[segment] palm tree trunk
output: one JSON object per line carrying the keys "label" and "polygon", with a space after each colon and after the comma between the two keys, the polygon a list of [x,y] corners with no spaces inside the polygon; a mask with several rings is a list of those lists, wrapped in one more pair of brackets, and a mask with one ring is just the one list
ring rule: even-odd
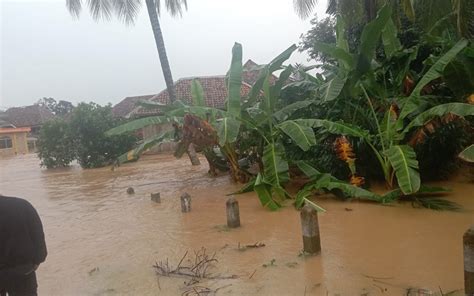
{"label": "palm tree trunk", "polygon": [[170,67],[167,56],[165,46],[161,29],[155,4],[155,0],[146,0],[146,4],[148,13],[150,20],[156,44],[161,65],[169,96],[170,102],[175,102],[176,98],[173,80]]}

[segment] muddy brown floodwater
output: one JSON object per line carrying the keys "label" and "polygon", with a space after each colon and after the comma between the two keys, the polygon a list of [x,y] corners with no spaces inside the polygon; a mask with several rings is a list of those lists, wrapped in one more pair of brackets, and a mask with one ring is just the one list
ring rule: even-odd
{"label": "muddy brown floodwater", "polygon": [[[218,260],[213,274],[238,275],[235,279],[202,281],[199,286],[218,290],[217,295],[404,295],[407,288],[415,287],[447,292],[463,288],[462,234],[474,221],[474,185],[460,178],[440,184],[450,186],[453,191],[448,198],[464,206],[462,212],[441,212],[413,208],[408,204],[400,204],[390,207],[367,203],[335,201],[324,197],[317,202],[328,210],[320,216],[322,255],[306,258],[298,256],[302,244],[299,215],[290,205],[277,212],[269,212],[261,207],[255,194],[251,193],[236,196],[240,204],[241,228],[229,230],[224,227],[226,194],[237,190],[239,186],[231,183],[227,176],[211,178],[207,174],[207,166],[191,167],[187,159],[177,160],[168,155],[147,156],[137,163],[125,165],[112,172],[109,168],[83,170],[75,166],[71,168],[50,170],[41,169],[35,154],[0,160],[0,193],[26,198],[37,208],[43,220],[49,252],[47,260],[38,270],[40,295],[181,295],[190,289],[188,279],[160,277],[158,281],[152,266],[157,261],[168,259],[176,264],[184,253],[205,248],[210,255],[215,252]],[[192,195],[192,211],[183,215],[180,210],[179,195],[185,191]],[[265,247],[240,251],[237,246],[263,242]],[[161,205],[150,201],[150,192],[161,192]],[[134,187],[135,195],[128,195],[125,190],[130,186]]]}

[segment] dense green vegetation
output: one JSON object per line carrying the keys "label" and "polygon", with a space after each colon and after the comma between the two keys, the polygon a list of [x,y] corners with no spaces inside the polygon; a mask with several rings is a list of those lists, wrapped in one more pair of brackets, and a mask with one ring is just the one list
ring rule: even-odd
{"label": "dense green vegetation", "polygon": [[[445,192],[444,188],[434,188],[422,184],[426,172],[436,172],[452,163],[459,152],[473,141],[472,125],[473,105],[469,98],[474,91],[472,76],[474,61],[474,47],[471,41],[462,37],[469,32],[460,27],[450,26],[452,19],[446,18],[447,24],[435,23],[431,29],[416,22],[411,23],[408,15],[401,17],[393,3],[379,6],[378,14],[371,14],[355,24],[347,25],[343,13],[338,13],[335,19],[324,24],[328,31],[311,45],[311,55],[323,62],[318,73],[314,75],[307,71],[310,67],[283,65],[297,48],[294,44],[267,64],[261,66],[260,75],[247,98],[241,98],[242,48],[237,42],[234,46],[231,65],[228,75],[228,92],[226,111],[202,107],[203,90],[194,85],[195,104],[189,107],[178,101],[169,106],[160,106],[166,115],[136,120],[109,131],[110,135],[119,134],[153,124],[173,121],[187,130],[194,127],[197,131],[182,142],[203,146],[201,138],[209,138],[202,150],[219,147],[220,153],[228,162],[233,179],[241,182],[251,180],[241,191],[255,190],[263,206],[273,210],[278,209],[286,199],[294,198],[297,208],[307,202],[320,209],[317,205],[309,200],[314,192],[329,192],[342,199],[357,198],[386,203],[406,198],[425,207],[436,209],[453,209],[457,207],[445,200],[426,196],[434,193]],[[294,177],[304,175],[309,179],[306,185],[293,197],[284,187]],[[381,195],[368,190],[369,180],[384,180],[387,187],[393,190]],[[134,158],[144,149],[136,149],[120,159]],[[142,102],[142,106],[156,108],[158,104],[151,102]],[[168,135],[158,135],[152,144],[162,141]],[[407,36],[406,31],[417,32],[412,36]],[[350,30],[359,24],[361,30]],[[278,73],[279,77],[273,82],[273,75]],[[403,34],[398,33],[401,27],[405,30]]]}
{"label": "dense green vegetation", "polygon": [[136,143],[137,138],[129,133],[118,136],[107,137],[104,132],[115,126],[119,123],[112,115],[110,106],[101,106],[94,103],[79,103],[66,119],[59,118],[45,123],[40,132],[40,136],[38,142],[38,155],[41,160],[41,165],[50,168],[67,166],[76,159],[82,168],[93,168],[108,165],[114,161],[118,156],[131,149]]}

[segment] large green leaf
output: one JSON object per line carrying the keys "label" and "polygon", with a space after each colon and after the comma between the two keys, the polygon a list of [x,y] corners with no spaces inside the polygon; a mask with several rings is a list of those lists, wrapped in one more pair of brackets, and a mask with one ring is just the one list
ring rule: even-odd
{"label": "large green leaf", "polygon": [[232,59],[228,77],[228,88],[227,109],[228,116],[237,117],[240,115],[241,105],[241,97],[240,93],[242,85],[242,47],[240,43],[235,43],[232,50]]}
{"label": "large green leaf", "polygon": [[320,42],[316,42],[313,46],[315,50],[330,56],[335,59],[346,69],[350,69],[353,65],[354,62],[351,54],[342,48],[340,48],[331,44],[324,43]]}
{"label": "large green leaf", "polygon": [[218,123],[218,127],[217,131],[219,140],[219,144],[222,148],[226,143],[232,143],[236,141],[239,132],[240,126],[240,121],[237,120],[231,117],[225,117],[219,122]]}
{"label": "large green leaf", "polygon": [[206,105],[204,96],[204,92],[202,86],[199,81],[200,80],[194,79],[192,81],[191,89],[191,93],[194,107],[195,106],[205,107]]}
{"label": "large green leaf", "polygon": [[290,77],[294,70],[294,68],[290,65],[289,65],[281,72],[279,77],[275,84],[270,87],[270,93],[271,95],[275,100],[279,98],[283,87],[288,81],[289,77]]}
{"label": "large green leaf", "polygon": [[289,180],[289,176],[288,169],[289,169],[288,162],[284,158],[285,154],[285,150],[282,144],[278,142],[275,143],[267,144],[264,149],[262,158],[264,170],[265,181],[273,186],[281,186]]}
{"label": "large green leaf", "polygon": [[348,42],[345,35],[346,26],[344,22],[342,17],[338,15],[336,18],[336,46],[341,49],[345,51],[347,53],[349,53],[349,47]]}
{"label": "large green leaf", "polygon": [[414,5],[414,0],[401,0],[401,5],[404,12],[408,19],[412,21],[412,23],[415,19],[415,11],[413,3]]}
{"label": "large green leaf", "polygon": [[473,163],[474,163],[474,144],[472,145],[471,145],[465,149],[459,154],[459,158],[466,162]]}
{"label": "large green leaf", "polygon": [[298,101],[294,103],[287,105],[274,113],[273,114],[274,119],[278,122],[281,122],[287,119],[296,111],[307,107],[314,103],[314,101],[304,100],[306,101]]}
{"label": "large green leaf", "polygon": [[462,103],[448,103],[433,107],[415,117],[405,128],[402,133],[402,136],[409,132],[412,128],[425,125],[427,123],[435,117],[444,115],[450,113],[459,116],[465,116],[474,115],[474,105]]}
{"label": "large green leaf", "polygon": [[343,122],[335,122],[327,120],[321,119],[298,119],[294,121],[301,125],[305,126],[309,126],[315,128],[325,128],[329,133],[344,135],[353,136],[361,138],[368,140],[369,138],[369,131],[362,129],[357,126],[348,124]]}
{"label": "large green leaf", "polygon": [[267,79],[267,77],[277,70],[279,70],[284,62],[289,59],[291,55],[298,47],[294,44],[281,53],[262,69],[256,81],[252,87],[251,91],[249,95],[249,101],[252,102],[257,98],[261,91],[265,80]]}
{"label": "large green leaf", "polygon": [[160,124],[164,124],[174,122],[179,122],[183,120],[181,118],[164,116],[150,116],[152,117],[147,117],[130,121],[130,122],[125,123],[109,130],[106,133],[107,136],[117,135],[122,134],[140,129],[147,126]]}
{"label": "large green leaf", "polygon": [[337,98],[341,92],[345,84],[346,80],[346,78],[343,79],[336,75],[332,79],[322,86],[323,93],[322,96],[323,100],[327,102],[333,100]]}
{"label": "large green leaf", "polygon": [[376,18],[367,24],[364,28],[361,35],[361,40],[359,48],[359,52],[362,57],[366,59],[366,61],[370,63],[374,56],[376,47],[378,43],[383,29],[385,28],[386,24],[391,17],[391,9],[390,5],[386,4],[379,11]]}
{"label": "large green leaf", "polygon": [[155,136],[149,139],[148,139],[138,146],[124,154],[120,155],[117,159],[118,164],[126,163],[126,162],[138,160],[139,156],[144,152],[150,148],[159,144],[170,141],[172,140],[173,136],[171,133],[164,133]]}
{"label": "large green leaf", "polygon": [[277,126],[284,132],[284,133],[292,139],[294,143],[300,147],[303,151],[307,151],[312,146],[316,144],[316,139],[312,128],[308,126],[301,125],[296,122],[292,120],[287,120]]}
{"label": "large green leaf", "polygon": [[263,206],[268,208],[273,211],[278,210],[281,206],[278,202],[273,199],[272,192],[272,185],[265,182],[263,176],[259,173],[256,178],[255,183],[253,186],[254,191],[256,192],[259,199],[262,205]]}
{"label": "large green leaf", "polygon": [[311,194],[314,190],[325,190],[333,192],[339,191],[350,197],[376,201],[381,201],[381,197],[374,193],[359,187],[350,184],[340,180],[329,174],[320,172],[309,164],[303,161],[298,161],[296,164],[301,171],[311,179],[311,181],[305,185],[305,187],[297,193],[295,205],[298,207],[302,206],[305,199],[309,198]]}
{"label": "large green leaf", "polygon": [[386,56],[390,58],[393,54],[401,48],[401,45],[399,40],[397,36],[397,29],[392,19],[390,18],[387,22],[382,32],[382,40],[384,47],[384,49]]}
{"label": "large green leaf", "polygon": [[446,66],[450,62],[455,58],[457,54],[467,46],[468,41],[464,39],[461,39],[447,52],[433,64],[430,68],[423,76],[419,81],[406,101],[402,109],[400,114],[399,121],[401,121],[408,115],[418,109],[419,105],[419,98],[421,94],[422,89],[429,83],[435,79],[441,77]]}
{"label": "large green leaf", "polygon": [[388,158],[391,164],[395,171],[399,187],[405,195],[412,194],[418,191],[420,187],[420,178],[418,170],[418,162],[416,158],[416,154],[414,150],[410,146],[404,145],[394,145],[384,152]]}

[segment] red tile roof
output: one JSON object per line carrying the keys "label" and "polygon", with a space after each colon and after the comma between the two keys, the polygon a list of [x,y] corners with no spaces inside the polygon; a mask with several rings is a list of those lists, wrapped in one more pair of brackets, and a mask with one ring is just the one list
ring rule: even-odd
{"label": "red tile roof", "polygon": [[128,114],[136,107],[136,103],[140,101],[141,100],[147,100],[151,99],[154,95],[143,95],[141,96],[127,97],[112,108],[112,112],[114,116],[119,117],[127,117]]}
{"label": "red tile roof", "polygon": [[[224,75],[218,76],[207,76],[183,78],[174,83],[177,98],[187,104],[192,104],[191,85],[193,79],[198,79],[201,85],[202,85],[207,106],[222,109],[225,107],[225,103],[227,96],[227,88]],[[244,97],[248,95],[252,86],[258,78],[260,73],[259,65],[249,59],[243,66],[241,96]],[[115,106],[114,108],[118,106],[124,102],[127,108],[124,107],[120,114],[127,114],[125,115],[118,115],[124,117],[139,117],[160,114],[160,109],[151,110],[140,107],[133,107],[135,103],[129,105],[125,100],[140,97],[129,97]],[[165,104],[169,104],[169,96],[166,89],[149,99],[149,100]],[[270,80],[272,84],[277,80],[277,76],[271,75]]]}
{"label": "red tile roof", "polygon": [[[192,104],[191,85],[193,80],[195,79],[199,81],[203,89],[206,106],[222,109],[225,108],[225,104],[227,96],[227,88],[225,78],[225,76],[212,76],[208,77],[193,77],[180,79],[174,84],[177,98],[187,104]],[[169,96],[167,90],[164,90],[151,98],[151,101],[167,104],[170,104]],[[152,115],[160,113],[159,109],[150,110],[139,107],[132,111],[132,116],[141,116]],[[241,89],[241,96],[243,97],[249,94],[251,86],[243,81]]]}
{"label": "red tile roof", "polygon": [[42,106],[38,105],[30,105],[32,106],[18,107],[11,108],[6,111],[7,117],[7,121],[17,127],[28,127],[39,126],[46,122],[54,117],[54,114],[46,108]]}

